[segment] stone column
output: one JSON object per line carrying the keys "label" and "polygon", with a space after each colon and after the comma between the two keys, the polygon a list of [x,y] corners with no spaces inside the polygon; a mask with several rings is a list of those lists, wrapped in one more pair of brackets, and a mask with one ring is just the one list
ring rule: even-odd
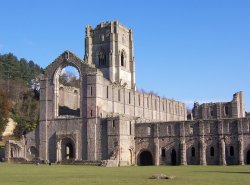
{"label": "stone column", "polygon": [[57,158],[56,161],[59,162],[62,160],[61,157],[61,143],[59,140],[57,143],[56,150],[57,154]]}
{"label": "stone column", "polygon": [[225,147],[225,143],[224,139],[221,139],[219,144],[221,145],[219,145],[220,151],[220,158],[219,159],[220,165],[227,165],[226,162]]}
{"label": "stone column", "polygon": [[243,139],[240,139],[239,142],[239,165],[244,165],[244,160],[243,147]]}
{"label": "stone column", "polygon": [[9,141],[6,141],[5,148],[5,161],[7,161],[8,163],[10,156],[11,158],[11,150]]}
{"label": "stone column", "polygon": [[207,165],[206,158],[206,144],[204,140],[204,138],[200,140],[200,165]]}
{"label": "stone column", "polygon": [[158,166],[160,165],[160,151],[159,147],[160,149],[159,142],[159,131],[158,124],[156,124],[156,131],[157,137],[155,139],[155,165]]}
{"label": "stone column", "polygon": [[181,165],[187,165],[186,154],[186,146],[185,139],[182,139],[181,142],[180,150],[182,151],[180,151],[181,155]]}
{"label": "stone column", "polygon": [[155,165],[158,166],[160,165],[160,157],[159,152],[160,154],[159,147],[159,143],[158,139],[159,141],[158,137],[155,142]]}

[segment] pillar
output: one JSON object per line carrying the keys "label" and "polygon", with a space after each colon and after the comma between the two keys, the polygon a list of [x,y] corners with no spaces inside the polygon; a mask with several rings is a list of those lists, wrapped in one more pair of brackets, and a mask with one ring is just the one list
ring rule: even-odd
{"label": "pillar", "polygon": [[11,158],[11,147],[9,141],[6,141],[5,148],[5,161],[9,162],[7,161],[9,161],[9,158]]}
{"label": "pillar", "polygon": [[244,160],[243,147],[243,139],[240,139],[239,142],[239,165],[244,165]]}
{"label": "pillar", "polygon": [[57,154],[57,158],[56,161],[59,162],[62,160],[61,155],[61,141],[58,141],[57,144],[56,150]]}
{"label": "pillar", "polygon": [[206,158],[206,142],[205,144],[204,139],[201,139],[200,144],[200,165],[207,165]]}
{"label": "pillar", "polygon": [[181,165],[187,165],[186,154],[186,144],[184,138],[181,142],[180,151],[181,149]]}
{"label": "pillar", "polygon": [[[159,141],[156,141],[155,148],[155,165],[158,166],[160,165],[160,154],[159,145]],[[157,140],[159,140],[158,137]]]}
{"label": "pillar", "polygon": [[225,143],[224,139],[221,139],[220,142],[220,147],[219,145],[220,149],[220,161],[219,159],[220,165],[228,165],[226,163],[225,148]]}
{"label": "pillar", "polygon": [[155,139],[155,165],[158,166],[160,165],[160,148],[159,144],[160,146],[159,139],[159,126],[160,125],[156,124],[156,132],[157,136],[156,134],[157,137]]}

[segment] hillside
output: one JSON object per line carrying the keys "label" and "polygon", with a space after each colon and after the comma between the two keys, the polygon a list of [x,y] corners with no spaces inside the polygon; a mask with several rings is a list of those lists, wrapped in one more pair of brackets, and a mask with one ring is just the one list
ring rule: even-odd
{"label": "hillside", "polygon": [[9,119],[12,118],[17,124],[14,130],[14,138],[20,138],[24,134],[32,130],[36,127],[38,123],[39,113],[38,109],[39,105],[39,75],[42,73],[43,69],[32,61],[28,61],[24,58],[18,59],[14,54],[8,53],[10,54],[0,54],[0,135],[2,139],[4,132]]}

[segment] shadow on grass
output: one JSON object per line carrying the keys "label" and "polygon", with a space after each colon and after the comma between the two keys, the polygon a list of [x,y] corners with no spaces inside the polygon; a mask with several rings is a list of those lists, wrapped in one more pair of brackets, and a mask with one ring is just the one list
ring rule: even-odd
{"label": "shadow on grass", "polygon": [[235,172],[221,171],[194,171],[195,173],[199,172],[197,173],[220,173],[231,174],[229,173],[234,174],[250,174],[250,172]]}

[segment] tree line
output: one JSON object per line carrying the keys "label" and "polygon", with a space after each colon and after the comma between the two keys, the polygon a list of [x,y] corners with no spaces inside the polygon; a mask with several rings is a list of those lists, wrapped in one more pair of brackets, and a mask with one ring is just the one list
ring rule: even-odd
{"label": "tree line", "polygon": [[11,53],[6,54],[0,54],[0,137],[5,129],[9,116],[17,123],[17,125],[14,131],[14,138],[20,138],[24,134],[36,128],[38,124],[39,120],[39,75],[43,72],[42,68],[31,60],[29,61],[23,58],[19,59]]}

